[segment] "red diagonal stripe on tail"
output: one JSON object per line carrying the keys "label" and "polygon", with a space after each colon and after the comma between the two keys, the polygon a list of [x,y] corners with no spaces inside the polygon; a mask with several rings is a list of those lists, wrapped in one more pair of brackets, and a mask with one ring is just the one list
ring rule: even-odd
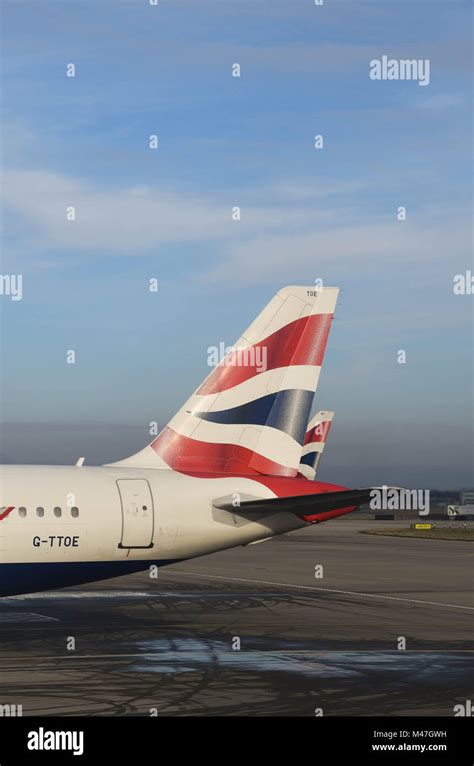
{"label": "red diagonal stripe on tail", "polygon": [[301,365],[321,366],[333,315],[329,314],[315,314],[295,320],[258,343],[245,349],[247,359],[255,360],[255,364],[242,365],[240,358],[242,350],[236,349],[211,374],[196,393],[202,395],[214,394],[231,388],[257,375],[259,371],[258,364],[264,357],[255,349],[265,349],[266,359],[266,371],[282,367]]}
{"label": "red diagonal stripe on tail", "polygon": [[[251,474],[255,475],[266,474],[292,477],[296,475],[296,470],[279,464],[258,454],[251,450],[240,445],[204,442],[184,436],[166,427],[150,446],[173,470],[184,472],[203,472]],[[248,465],[252,462],[252,468]]]}
{"label": "red diagonal stripe on tail", "polygon": [[304,445],[311,443],[318,443],[326,441],[333,421],[322,421],[317,423],[315,427],[305,434]]}

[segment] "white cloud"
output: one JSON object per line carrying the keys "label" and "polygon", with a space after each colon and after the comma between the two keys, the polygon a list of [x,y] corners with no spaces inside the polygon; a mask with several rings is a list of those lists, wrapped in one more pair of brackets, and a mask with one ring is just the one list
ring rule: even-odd
{"label": "white cloud", "polygon": [[[196,198],[167,193],[144,187],[110,190],[102,190],[90,184],[53,173],[40,171],[14,171],[6,174],[4,178],[5,204],[37,229],[39,234],[39,246],[45,248],[69,248],[75,250],[111,250],[116,253],[134,254],[167,242],[200,240],[223,235],[230,212],[221,204],[207,204]],[[69,205],[76,208],[76,220],[72,222],[66,220],[66,209]]]}
{"label": "white cloud", "polygon": [[[204,195],[178,193],[147,186],[102,189],[92,183],[45,171],[19,171],[7,172],[4,177],[4,204],[33,229],[33,236],[26,226],[14,232],[30,250],[34,241],[33,251],[85,251],[132,255],[145,253],[165,244],[222,240],[226,242],[255,237],[261,231],[302,231],[333,219],[334,211],[321,204],[323,197],[353,189],[350,184],[330,184],[327,188],[295,183],[254,191],[236,193],[230,202]],[[242,207],[242,220],[238,224],[231,219],[231,209],[236,203]],[[74,205],[76,218],[73,222],[66,220],[66,209]],[[312,198],[317,199],[320,206],[317,210],[311,205]],[[21,250],[21,242],[16,241],[15,250]]]}
{"label": "white cloud", "polygon": [[228,258],[220,262],[208,277],[217,282],[224,280],[233,280],[239,283],[256,283],[268,281],[268,278],[285,280],[302,270],[315,278],[331,274],[331,278],[347,277],[351,273],[356,277],[375,272],[383,273],[384,264],[388,262],[391,267],[398,262],[415,266],[424,262],[427,268],[439,261],[452,262],[455,269],[464,260],[468,264],[469,231],[470,216],[458,212],[451,215],[436,216],[421,212],[418,222],[398,222],[394,213],[392,220],[381,221],[374,216],[374,223],[367,223],[367,216],[358,224],[345,224],[336,214],[333,223],[324,227],[314,226],[312,231],[294,236],[261,236],[230,246]]}
{"label": "white cloud", "polygon": [[440,93],[428,93],[425,98],[419,99],[416,104],[417,107],[422,109],[439,110],[449,110],[468,105],[468,101],[466,97],[461,94],[444,92]]}
{"label": "white cloud", "polygon": [[[410,210],[408,222],[397,222],[395,209],[382,215],[368,206],[369,200],[358,192],[364,185],[341,181],[313,186],[288,179],[271,187],[250,190],[236,194],[242,207],[242,222],[231,221],[232,202],[204,195],[178,193],[147,186],[105,189],[88,182],[45,171],[13,171],[5,175],[5,204],[17,215],[13,230],[13,253],[29,252],[29,259],[43,266],[60,254],[61,258],[82,253],[129,256],[155,254],[158,248],[173,243],[183,243],[191,261],[196,253],[191,243],[209,243],[210,258],[218,251],[218,264],[210,267],[203,262],[200,279],[210,285],[231,279],[237,284],[260,284],[272,279],[291,280],[298,271],[314,278],[331,274],[331,280],[353,273],[357,277],[369,269],[381,272],[385,263],[432,264],[451,261],[458,271],[468,259],[469,229],[470,216],[466,210]],[[77,218],[73,223],[66,220],[66,207],[75,205]]]}

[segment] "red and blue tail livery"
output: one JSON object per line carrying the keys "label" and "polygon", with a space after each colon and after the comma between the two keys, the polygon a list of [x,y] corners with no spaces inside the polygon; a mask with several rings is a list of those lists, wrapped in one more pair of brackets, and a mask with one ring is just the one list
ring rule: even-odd
{"label": "red and blue tail livery", "polygon": [[59,588],[144,570],[263,540],[350,512],[370,500],[370,489],[349,490],[342,486],[313,480],[334,413],[320,412],[308,423],[321,371],[339,289],[289,286],[276,294],[155,439],[141,451],[114,463],[95,467],[85,466],[82,458],[73,466],[4,466],[0,467],[0,596]]}
{"label": "red and blue tail livery", "polygon": [[243,333],[223,360],[208,376],[149,447],[119,464],[167,467],[179,471],[258,474],[293,477],[297,475],[309,416],[318,383],[338,294],[338,288],[315,289],[302,287],[286,287],[279,291],[254,321]]}
{"label": "red and blue tail livery", "polygon": [[302,475],[314,481],[322,454],[326,445],[330,429],[335,415],[334,411],[319,411],[311,420],[308,424],[304,440],[299,470]]}

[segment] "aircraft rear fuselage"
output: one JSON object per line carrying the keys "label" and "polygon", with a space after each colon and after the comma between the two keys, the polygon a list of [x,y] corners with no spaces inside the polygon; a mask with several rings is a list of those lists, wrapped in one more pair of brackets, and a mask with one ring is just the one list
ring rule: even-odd
{"label": "aircraft rear fuselage", "polygon": [[[341,488],[300,479],[279,479],[275,477],[211,476],[186,475],[168,470],[73,466],[2,466],[0,470],[0,557],[0,595],[10,595],[72,585],[147,569],[153,564],[160,566],[252,542],[306,526],[306,522],[294,514],[277,512],[250,516],[239,512],[239,499],[270,498],[280,495],[302,494]],[[214,508],[213,501],[225,497],[235,501],[235,513]]]}

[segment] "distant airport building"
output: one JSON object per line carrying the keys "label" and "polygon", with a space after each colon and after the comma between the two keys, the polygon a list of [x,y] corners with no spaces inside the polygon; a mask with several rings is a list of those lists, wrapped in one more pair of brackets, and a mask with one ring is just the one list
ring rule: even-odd
{"label": "distant airport building", "polygon": [[461,517],[464,519],[474,519],[474,490],[463,490],[460,494],[460,505],[447,505],[447,513],[449,517]]}

